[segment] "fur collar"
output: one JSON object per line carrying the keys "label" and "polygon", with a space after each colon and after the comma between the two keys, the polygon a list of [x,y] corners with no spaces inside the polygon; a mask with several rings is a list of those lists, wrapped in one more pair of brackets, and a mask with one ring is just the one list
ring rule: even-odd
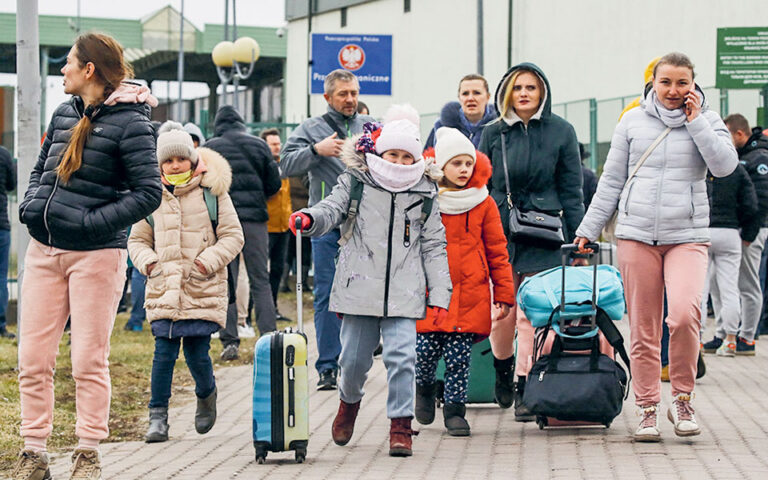
{"label": "fur collar", "polygon": [[209,188],[213,194],[217,196],[229,192],[232,182],[232,171],[228,161],[218,153],[210,149],[203,147],[197,148],[199,163],[206,165],[206,170],[202,173],[201,186]]}

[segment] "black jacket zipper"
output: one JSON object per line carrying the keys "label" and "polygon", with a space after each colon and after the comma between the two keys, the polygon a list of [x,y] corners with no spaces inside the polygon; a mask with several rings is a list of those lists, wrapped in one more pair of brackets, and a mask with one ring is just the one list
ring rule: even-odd
{"label": "black jacket zipper", "polygon": [[390,280],[390,274],[392,250],[393,230],[394,223],[395,203],[396,194],[391,192],[391,205],[389,227],[388,240],[387,259],[386,266],[385,289],[384,296],[383,315],[384,319],[388,317],[388,304]]}

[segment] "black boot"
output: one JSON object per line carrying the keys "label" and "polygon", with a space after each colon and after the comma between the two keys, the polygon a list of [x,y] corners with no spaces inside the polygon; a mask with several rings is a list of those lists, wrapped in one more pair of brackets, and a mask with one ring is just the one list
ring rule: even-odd
{"label": "black boot", "polygon": [[494,367],[496,372],[495,395],[496,403],[502,408],[506,409],[511,407],[513,403],[513,395],[514,391],[513,382],[513,378],[514,356],[504,360],[500,360],[494,357]]}
{"label": "black boot", "polygon": [[207,398],[198,398],[195,419],[195,426],[197,433],[204,434],[211,430],[215,423],[217,414],[216,408],[217,390],[215,389]]}
{"label": "black boot", "polygon": [[444,418],[444,424],[450,436],[470,436],[470,427],[465,418],[466,408],[464,404],[460,403],[446,403],[443,408]]}
{"label": "black boot", "polygon": [[698,354],[696,379],[699,379],[703,377],[706,373],[706,365],[705,365],[701,350],[700,350]]}
{"label": "black boot", "polygon": [[415,411],[415,417],[418,422],[423,425],[429,425],[434,421],[436,404],[435,401],[435,384],[434,383],[427,385],[422,385],[416,384]]}
{"label": "black boot", "polygon": [[145,437],[146,443],[164,442],[168,440],[168,431],[169,427],[167,422],[168,418],[168,411],[167,407],[149,408],[149,419],[150,421],[149,428]]}
{"label": "black boot", "polygon": [[515,415],[515,422],[527,422],[535,420],[535,416],[531,412],[522,402],[525,388],[526,376],[518,376],[515,385],[514,395]]}

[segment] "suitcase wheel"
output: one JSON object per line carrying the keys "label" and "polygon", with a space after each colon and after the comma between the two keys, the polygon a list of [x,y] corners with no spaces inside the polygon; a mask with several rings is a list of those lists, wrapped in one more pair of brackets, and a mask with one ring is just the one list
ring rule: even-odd
{"label": "suitcase wheel", "polygon": [[607,421],[609,422],[605,422],[604,425],[606,429],[610,428],[610,427],[612,423],[611,421]]}
{"label": "suitcase wheel", "polygon": [[267,454],[268,453],[266,448],[261,446],[256,446],[255,459],[257,464],[264,464],[266,460]]}
{"label": "suitcase wheel", "polygon": [[304,463],[306,459],[306,448],[300,448],[295,451],[295,459],[296,463]]}
{"label": "suitcase wheel", "polygon": [[548,424],[547,419],[545,416],[537,416],[536,418],[536,422],[540,430],[543,430],[547,425]]}

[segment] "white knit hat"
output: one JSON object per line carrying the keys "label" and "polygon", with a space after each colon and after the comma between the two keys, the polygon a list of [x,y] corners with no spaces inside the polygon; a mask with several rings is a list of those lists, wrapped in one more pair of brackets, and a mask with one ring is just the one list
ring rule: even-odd
{"label": "white knit hat", "polygon": [[197,164],[198,156],[191,137],[186,131],[178,129],[170,129],[160,134],[157,139],[157,153],[158,163],[162,168],[162,164],[171,157],[176,156],[190,159],[194,167]]}
{"label": "white knit hat", "polygon": [[418,113],[411,105],[393,105],[388,110],[384,117],[384,124],[381,130],[381,133],[375,141],[376,153],[380,155],[388,150],[397,149],[403,150],[409,152],[417,160],[421,159],[423,147],[420,140],[419,119]]}
{"label": "white knit hat", "polygon": [[475,147],[471,141],[457,129],[448,127],[441,127],[436,131],[435,154],[435,164],[441,171],[447,162],[453,158],[460,155],[469,155],[476,161]]}

